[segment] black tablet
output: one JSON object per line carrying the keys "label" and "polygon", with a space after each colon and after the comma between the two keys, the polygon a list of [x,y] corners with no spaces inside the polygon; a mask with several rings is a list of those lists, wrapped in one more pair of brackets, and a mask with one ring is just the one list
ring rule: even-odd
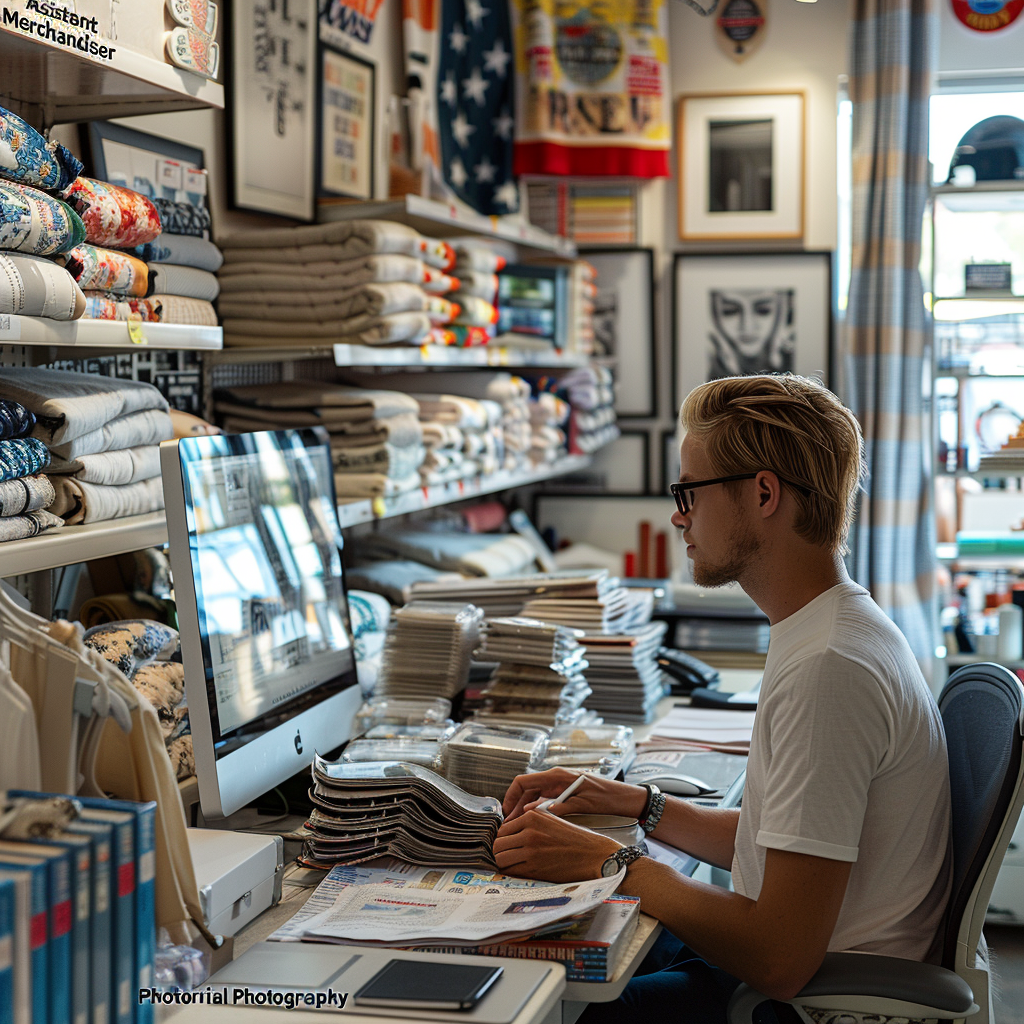
{"label": "black tablet", "polygon": [[396,960],[391,961],[357,992],[354,998],[355,1005],[399,1008],[415,1006],[433,1010],[467,1010],[473,1008],[504,971],[502,967],[481,966],[440,961]]}

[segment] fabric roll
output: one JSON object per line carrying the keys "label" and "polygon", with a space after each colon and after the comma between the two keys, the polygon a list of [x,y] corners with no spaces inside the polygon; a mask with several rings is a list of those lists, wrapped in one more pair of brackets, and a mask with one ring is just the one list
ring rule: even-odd
{"label": "fabric roll", "polygon": [[292,345],[334,343],[377,345],[398,344],[420,345],[430,334],[434,325],[427,313],[399,313],[381,317],[361,316],[346,320],[330,322],[299,322],[255,320],[225,317],[223,322],[225,346],[260,347],[286,347]]}
{"label": "fabric roll", "polygon": [[460,428],[454,424],[431,421],[422,422],[423,442],[429,449],[460,449],[464,442],[464,435]]}
{"label": "fabric roll", "polygon": [[386,497],[412,490],[420,486],[420,479],[418,470],[402,478],[394,478],[382,473],[334,473],[336,495],[340,499],[358,499],[382,496]]}
{"label": "fabric roll", "polygon": [[64,197],[80,216],[85,226],[87,241],[93,245],[111,248],[126,249],[151,241],[161,233],[161,220],[156,208],[149,198],[131,189],[86,177],[79,177],[64,191]]}
{"label": "fabric roll", "polygon": [[158,213],[163,232],[176,235],[185,235],[205,239],[209,237],[211,222],[209,208],[199,207],[187,202],[177,202],[157,197],[153,202]]}
{"label": "fabric roll", "polygon": [[206,239],[197,236],[168,233],[166,229],[152,241],[131,249],[131,254],[146,263],[163,263],[176,264],[212,272],[218,271],[223,263],[223,256],[217,245]]}
{"label": "fabric roll", "polygon": [[497,274],[468,269],[458,271],[458,291],[473,296],[478,297],[489,303],[495,303],[499,284]]}
{"label": "fabric roll", "polygon": [[159,409],[147,409],[110,420],[100,428],[64,443],[51,445],[51,451],[56,455],[68,460],[76,460],[86,455],[140,446],[158,444],[173,437],[173,427],[171,419],[167,412]]}
{"label": "fabric roll", "polygon": [[36,536],[48,530],[63,526],[64,522],[61,518],[45,510],[38,510],[23,515],[0,518],[0,543],[25,539]]}
{"label": "fabric roll", "polygon": [[385,443],[380,445],[356,448],[341,448],[331,445],[331,458],[335,474],[368,473],[383,473],[395,479],[406,478],[417,472],[426,454],[425,449],[420,445],[398,447]]}
{"label": "fabric roll", "polygon": [[444,299],[429,295],[420,285],[404,282],[370,283],[329,293],[306,294],[295,288],[262,291],[222,295],[219,307],[222,317],[250,317],[257,316],[280,319],[325,320],[331,317],[349,318],[361,315],[377,316],[409,311],[438,312],[451,312],[451,303]]}
{"label": "fabric roll", "polygon": [[164,263],[155,265],[150,268],[153,292],[182,296],[212,302],[219,295],[219,286],[216,276],[208,271],[175,264]]}
{"label": "fabric roll", "polygon": [[493,304],[485,300],[460,291],[454,297],[461,310],[455,322],[469,326],[481,326],[486,327],[496,324],[498,320],[498,310]]}
{"label": "fabric roll", "polygon": [[217,326],[219,321],[216,311],[211,301],[184,296],[165,294],[154,294],[147,299],[160,307],[160,320],[165,323],[198,326]]}
{"label": "fabric roll", "polygon": [[32,187],[11,182],[0,182],[0,248],[45,256],[64,251],[85,241],[86,230],[80,218],[69,205]]}
{"label": "fabric roll", "polygon": [[0,481],[6,481],[34,475],[46,467],[50,459],[50,454],[43,442],[36,437],[0,440]]}
{"label": "fabric roll", "polygon": [[455,247],[456,263],[461,268],[488,274],[495,274],[507,265],[507,260],[485,246],[462,243],[456,243]]}
{"label": "fabric roll", "polygon": [[395,391],[361,388],[312,380],[298,380],[271,384],[245,385],[222,389],[218,394],[252,406],[273,409],[300,409],[320,408],[336,410],[348,410],[349,418],[354,421],[388,417],[405,413],[418,414],[419,406],[414,397]]}
{"label": "fabric roll", "polygon": [[487,427],[487,413],[477,400],[461,396],[444,394],[439,395],[415,394],[419,406],[421,420],[429,421],[456,426],[462,429],[481,430]]}
{"label": "fabric roll", "polygon": [[24,406],[15,401],[0,398],[0,440],[28,436],[35,424],[35,415]]}
{"label": "fabric roll", "polygon": [[77,462],[83,467],[75,474],[78,480],[90,483],[104,485],[125,485],[157,477],[161,475],[159,449],[159,445],[146,445],[103,452],[79,456]]}
{"label": "fabric roll", "polygon": [[125,253],[95,246],[89,243],[83,243],[64,253],[58,254],[55,258],[58,264],[65,267],[83,289],[113,293],[119,296],[145,297],[150,289],[149,269],[143,262]]}
{"label": "fabric roll", "polygon": [[110,293],[97,291],[85,291],[86,307],[83,316],[88,319],[96,319],[118,321],[125,321],[136,318],[144,322],[159,322],[162,318],[162,306],[154,299],[130,299]]}
{"label": "fabric roll", "polygon": [[83,292],[69,272],[48,259],[19,253],[0,253],[0,312],[40,317],[62,321],[78,319],[85,312],[87,303]]}
{"label": "fabric roll", "polygon": [[0,107],[0,176],[23,184],[51,190],[60,190],[65,188],[79,176],[83,168],[82,162],[61,144],[47,141],[42,134],[22,118],[5,108]]}
{"label": "fabric roll", "polygon": [[16,401],[33,412],[37,420],[34,436],[51,445],[59,444],[100,429],[109,421],[126,414],[151,409],[168,410],[168,403],[156,387],[150,384],[97,375],[32,367],[7,367],[0,376],[0,398]]}
{"label": "fabric roll", "polygon": [[54,488],[46,475],[34,475],[0,482],[0,517],[16,516],[46,508],[54,501]]}
{"label": "fabric roll", "polygon": [[376,254],[399,254],[417,257],[430,265],[446,271],[454,265],[454,251],[446,242],[425,237],[409,226],[390,221],[354,219],[329,223],[288,228],[275,228],[242,232],[228,238],[222,244],[226,264],[236,262],[306,263],[347,259]]}
{"label": "fabric roll", "polygon": [[164,506],[164,497],[161,477],[124,485],[110,486],[88,483],[74,477],[53,477],[55,497],[49,508],[52,513],[61,517],[68,524],[88,523],[111,520],[161,510]]}
{"label": "fabric roll", "polygon": [[417,416],[410,413],[345,423],[328,428],[333,442],[350,445],[375,443],[385,441],[397,446],[421,445],[424,440],[423,428]]}

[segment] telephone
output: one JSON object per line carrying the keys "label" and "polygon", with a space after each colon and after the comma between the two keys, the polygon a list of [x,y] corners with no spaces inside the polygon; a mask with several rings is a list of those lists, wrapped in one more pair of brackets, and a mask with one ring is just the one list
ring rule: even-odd
{"label": "telephone", "polygon": [[684,696],[690,694],[696,687],[711,688],[716,686],[720,679],[719,671],[690,654],[683,651],[660,647],[655,660],[659,666],[671,679],[670,691],[673,696]]}

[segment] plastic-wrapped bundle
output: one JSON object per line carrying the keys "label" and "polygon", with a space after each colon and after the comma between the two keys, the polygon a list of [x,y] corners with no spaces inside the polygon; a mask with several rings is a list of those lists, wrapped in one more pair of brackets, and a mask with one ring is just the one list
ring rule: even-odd
{"label": "plastic-wrapped bundle", "polygon": [[61,144],[54,142],[47,142],[43,135],[17,115],[0,106],[0,174],[5,178],[25,184],[60,191],[77,178],[83,167],[82,163]]}
{"label": "plastic-wrapped bundle", "polygon": [[69,205],[34,188],[14,183],[0,183],[0,248],[47,256],[62,252],[84,241],[86,232],[83,222]]}
{"label": "plastic-wrapped bundle", "polygon": [[83,289],[94,291],[112,292],[119,296],[146,297],[150,287],[149,270],[145,263],[125,253],[98,247],[88,243],[84,243],[56,257],[57,262],[68,270]]}
{"label": "plastic-wrapped bundle", "polygon": [[85,225],[87,241],[93,245],[125,249],[153,241],[161,232],[161,218],[150,198],[130,189],[85,177],[78,177],[65,192],[65,198],[78,213]]}

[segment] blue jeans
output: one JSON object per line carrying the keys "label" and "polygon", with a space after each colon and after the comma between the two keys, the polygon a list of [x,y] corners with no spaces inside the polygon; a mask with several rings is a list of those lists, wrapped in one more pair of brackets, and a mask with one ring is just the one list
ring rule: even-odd
{"label": "blue jeans", "polygon": [[[707,963],[667,930],[663,930],[660,936],[619,998],[611,1002],[589,1004],[578,1024],[712,1024],[727,1024],[726,1010],[731,996],[740,983],[739,979]],[[768,1005],[758,1008],[762,1024],[775,1024],[776,1018]]]}

